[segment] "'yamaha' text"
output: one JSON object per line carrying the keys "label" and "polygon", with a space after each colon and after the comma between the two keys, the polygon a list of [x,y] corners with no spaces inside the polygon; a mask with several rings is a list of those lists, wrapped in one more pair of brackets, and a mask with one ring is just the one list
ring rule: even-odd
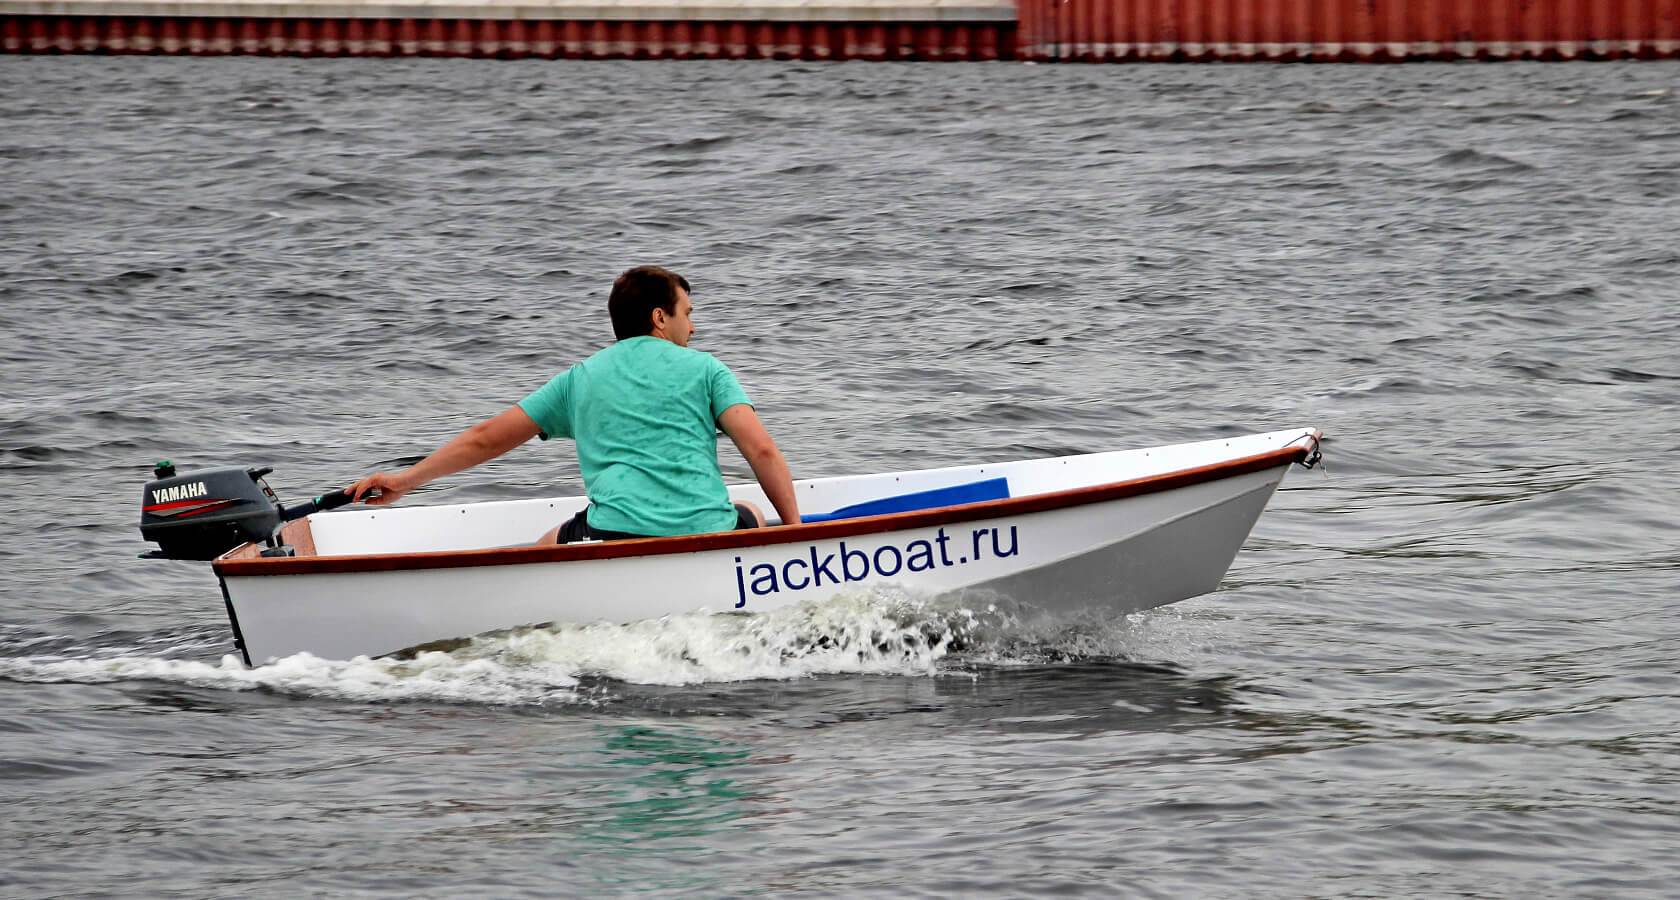
{"label": "'yamaha' text", "polygon": [[197,498],[207,495],[208,491],[205,482],[194,482],[181,484],[153,491],[152,495],[154,504],[168,503],[180,500]]}

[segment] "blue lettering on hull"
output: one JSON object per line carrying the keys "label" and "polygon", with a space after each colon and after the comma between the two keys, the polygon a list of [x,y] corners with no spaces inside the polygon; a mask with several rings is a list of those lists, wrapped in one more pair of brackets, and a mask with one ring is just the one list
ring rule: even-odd
{"label": "blue lettering on hull", "polygon": [[840,542],[836,552],[821,554],[817,546],[810,546],[778,563],[759,562],[746,567],[739,556],[733,558],[738,598],[735,608],[745,608],[750,597],[762,597],[786,591],[795,592],[831,585],[863,581],[872,576],[890,577],[903,572],[922,572],[974,563],[989,558],[1009,558],[1019,553],[1018,526],[1009,525],[1006,538],[1002,526],[972,529],[972,552],[953,561],[947,548],[951,538],[942,526],[933,540],[915,539],[903,545],[887,544],[876,549],[872,554]]}

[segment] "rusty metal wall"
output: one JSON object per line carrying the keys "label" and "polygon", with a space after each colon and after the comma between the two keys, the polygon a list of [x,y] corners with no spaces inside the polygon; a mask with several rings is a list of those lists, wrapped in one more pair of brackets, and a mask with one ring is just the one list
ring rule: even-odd
{"label": "rusty metal wall", "polygon": [[205,55],[481,57],[485,58],[678,59],[705,58],[747,59],[980,61],[1013,58],[1014,24],[1009,22],[929,23],[731,22],[447,19],[56,16],[12,16],[0,18],[0,51],[14,53],[83,53]]}

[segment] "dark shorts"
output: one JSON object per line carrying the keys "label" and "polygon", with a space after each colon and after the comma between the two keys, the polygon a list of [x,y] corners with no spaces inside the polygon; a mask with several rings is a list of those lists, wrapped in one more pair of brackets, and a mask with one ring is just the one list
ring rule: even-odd
{"label": "dark shorts", "polygon": [[[562,525],[557,537],[557,544],[565,544],[586,540],[610,541],[645,538],[650,536],[593,528],[587,523],[587,507]],[[744,504],[738,503],[733,505],[738,515],[734,530],[748,529],[758,527],[756,518],[750,509]]]}

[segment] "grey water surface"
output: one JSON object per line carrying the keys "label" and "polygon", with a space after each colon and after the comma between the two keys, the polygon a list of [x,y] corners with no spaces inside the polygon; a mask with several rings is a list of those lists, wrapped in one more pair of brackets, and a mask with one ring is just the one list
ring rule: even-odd
{"label": "grey water surface", "polygon": [[[180,896],[1666,897],[1680,884],[1680,476],[1680,240],[1680,63],[1319,66],[1078,66],[71,58],[0,56],[0,493],[9,508],[0,557],[0,886],[4,896]],[[1327,469],[1292,473],[1216,593],[1128,619],[1049,620],[1023,608],[959,609],[889,588],[771,615],[556,624],[405,660],[236,662],[216,583],[203,564],[138,561],[137,504],[152,463],[276,466],[269,482],[288,500],[413,460],[608,341],[604,290],[618,270],[647,261],[675,267],[694,281],[698,346],[733,366],[800,477],[1154,445],[1295,426],[1323,428]],[[556,441],[433,485],[412,504],[577,493],[576,460]]]}

